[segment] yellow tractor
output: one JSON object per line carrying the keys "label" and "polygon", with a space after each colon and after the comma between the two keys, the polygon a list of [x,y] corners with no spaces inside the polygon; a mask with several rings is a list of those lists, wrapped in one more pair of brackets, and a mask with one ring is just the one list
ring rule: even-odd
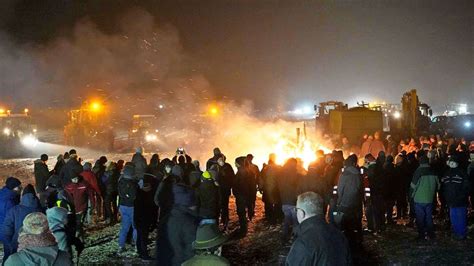
{"label": "yellow tractor", "polygon": [[110,121],[108,111],[102,102],[97,101],[86,101],[79,109],[68,111],[68,122],[64,129],[64,139],[66,145],[75,146],[86,147],[91,149],[112,151],[114,146],[114,133]]}

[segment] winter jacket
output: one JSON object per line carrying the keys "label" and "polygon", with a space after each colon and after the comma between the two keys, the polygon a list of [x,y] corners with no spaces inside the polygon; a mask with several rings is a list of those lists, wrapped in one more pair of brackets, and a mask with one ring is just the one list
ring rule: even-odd
{"label": "winter jacket", "polygon": [[20,200],[19,194],[14,191],[6,187],[3,187],[0,191],[0,226],[2,226],[4,222],[5,218],[6,215],[9,210],[19,203],[19,198]]}
{"label": "winter jacket", "polygon": [[280,198],[278,186],[278,178],[280,174],[280,166],[277,165],[273,163],[266,165],[262,170],[262,181],[265,200],[265,201],[269,203],[274,204],[280,201]]}
{"label": "winter jacket", "polygon": [[158,209],[154,202],[154,197],[157,187],[157,183],[155,178],[147,175],[144,177],[144,181],[147,185],[146,187],[137,190],[137,195],[135,201],[134,216],[134,220],[137,227],[142,228],[148,228],[154,221],[156,224]]}
{"label": "winter jacket", "polygon": [[134,204],[136,197],[138,189],[138,185],[137,180],[132,177],[123,175],[119,178],[118,185],[119,205],[130,207],[134,207]]}
{"label": "winter jacket", "polygon": [[339,209],[343,212],[352,212],[356,211],[361,207],[362,203],[362,183],[360,173],[358,169],[354,166],[350,166],[345,168],[339,179],[339,182],[337,186],[337,205]]}
{"label": "winter jacket", "polygon": [[157,249],[159,251],[157,257],[157,265],[180,265],[194,256],[194,252],[192,248],[192,242],[195,240],[197,228],[197,218],[194,212],[190,211],[188,208],[181,206],[175,206],[169,213],[162,218],[160,214],[160,222],[158,230]]}
{"label": "winter jacket", "polygon": [[77,159],[73,158],[72,158],[68,160],[68,161],[62,168],[60,173],[59,176],[62,181],[63,185],[67,184],[71,182],[72,178],[79,176],[82,171],[83,173],[83,168],[81,164],[79,163]]}
{"label": "winter jacket", "polygon": [[242,167],[238,169],[238,170],[235,177],[235,181],[234,185],[232,189],[233,194],[237,197],[241,196],[244,197],[250,197],[252,193],[255,193],[253,189],[255,186],[255,180],[251,173],[246,168]]}
{"label": "winter jacket", "polygon": [[9,256],[4,266],[32,265],[41,266],[66,266],[73,265],[71,258],[67,252],[62,251],[56,246],[49,246],[47,247],[37,247],[27,248]]}
{"label": "winter jacket", "polygon": [[470,189],[470,183],[467,176],[466,172],[459,167],[448,169],[441,180],[442,184],[442,194],[443,194],[447,204],[450,207],[467,207],[469,203],[468,200]]}
{"label": "winter jacket", "polygon": [[189,260],[185,261],[182,265],[183,266],[206,266],[210,265],[215,266],[224,266],[231,265],[229,261],[225,258],[220,256],[210,254],[208,255],[196,255]]}
{"label": "winter jacket", "polygon": [[367,171],[369,183],[369,185],[371,192],[372,196],[377,196],[382,197],[384,193],[384,190],[386,182],[384,172],[383,165],[384,164],[376,162],[378,163],[372,163],[368,165]]}
{"label": "winter jacket", "polygon": [[56,207],[52,207],[54,208],[47,209],[46,213],[50,231],[54,236],[58,245],[59,250],[67,252],[71,255],[71,250],[68,244],[66,229],[68,211],[64,208]]}
{"label": "winter jacket", "polygon": [[82,213],[86,211],[88,207],[88,200],[93,198],[93,191],[91,187],[86,183],[83,181],[81,181],[77,183],[70,183],[65,186],[65,190],[67,194],[68,200],[68,201],[73,203],[76,214]]}
{"label": "winter jacket", "polygon": [[34,194],[28,193],[22,196],[21,199],[20,204],[15,206],[9,210],[5,218],[2,228],[2,235],[4,236],[4,240],[7,244],[11,250],[11,252],[16,252],[18,245],[18,238],[21,226],[22,228],[24,218],[29,214],[35,212],[41,212],[41,208],[38,200]]}
{"label": "winter jacket", "polygon": [[96,193],[100,196],[101,195],[101,191],[99,187],[99,185],[97,179],[95,175],[92,171],[88,170],[87,171],[83,171],[80,175],[82,176],[85,183],[87,183],[90,188]]}
{"label": "winter jacket", "polygon": [[297,237],[292,246],[286,260],[286,265],[302,266],[317,265],[351,265],[352,263],[348,242],[344,235],[335,227],[327,223],[323,217],[315,216],[305,220],[298,226]]}
{"label": "winter jacket", "polygon": [[213,156],[212,158],[208,159],[208,160],[206,164],[206,170],[211,170],[211,167],[214,165],[218,165],[218,159],[223,155],[218,155],[220,156]]}
{"label": "winter jacket", "polygon": [[218,170],[218,176],[216,181],[217,181],[221,190],[221,191],[230,193],[230,191],[232,188],[235,182],[235,174],[233,169],[231,165],[225,162],[224,166],[220,167],[219,165]]}
{"label": "winter jacket", "polygon": [[112,170],[114,171],[109,171],[105,172],[104,176],[102,180],[104,183],[105,189],[105,193],[109,195],[116,193],[117,193],[118,189],[118,181],[120,177],[120,171],[116,169]]}
{"label": "winter jacket", "polygon": [[430,167],[428,164],[421,164],[415,172],[410,186],[411,190],[410,196],[413,198],[415,203],[432,203],[436,192],[439,189],[440,185],[438,177]]}
{"label": "winter jacket", "polygon": [[199,217],[204,218],[213,219],[217,219],[219,215],[220,208],[219,187],[215,184],[214,180],[210,179],[211,180],[203,180],[200,185],[197,189],[197,195],[199,211]]}
{"label": "winter jacket", "polygon": [[46,186],[46,183],[50,176],[49,169],[48,171],[48,166],[40,159],[39,159],[34,162],[34,168],[35,186],[36,192],[40,193],[44,191]]}
{"label": "winter jacket", "polygon": [[299,181],[300,176],[296,173],[296,169],[295,171],[284,171],[286,170],[282,168],[281,175],[278,180],[278,184],[280,195],[281,203],[284,205],[296,205],[297,195],[298,197],[297,192]]}
{"label": "winter jacket", "polygon": [[140,153],[135,153],[132,157],[132,163],[134,163],[135,167],[135,175],[137,179],[142,179],[144,176],[148,167],[147,164],[147,162],[144,156]]}

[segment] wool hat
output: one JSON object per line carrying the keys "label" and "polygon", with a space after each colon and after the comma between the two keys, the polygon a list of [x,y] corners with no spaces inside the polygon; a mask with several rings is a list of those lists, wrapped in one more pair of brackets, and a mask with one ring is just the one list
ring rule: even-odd
{"label": "wool hat", "polygon": [[17,187],[21,185],[21,181],[18,179],[14,177],[8,177],[5,183],[6,187],[11,190],[12,190]]}
{"label": "wool hat", "polygon": [[223,245],[227,241],[228,237],[222,234],[219,230],[216,223],[212,224],[204,224],[199,226],[197,230],[196,236],[196,240],[192,243],[193,249],[207,249],[217,247]]}
{"label": "wool hat", "polygon": [[24,233],[37,235],[42,234],[48,231],[49,229],[48,223],[46,215],[40,212],[35,212],[27,215],[24,220],[22,229]]}

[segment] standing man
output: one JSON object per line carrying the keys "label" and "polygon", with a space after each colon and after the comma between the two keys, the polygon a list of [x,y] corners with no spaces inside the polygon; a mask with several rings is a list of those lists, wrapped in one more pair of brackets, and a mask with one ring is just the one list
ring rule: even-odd
{"label": "standing man", "polygon": [[214,156],[207,161],[206,166],[206,170],[210,170],[212,166],[218,164],[218,159],[222,157],[226,158],[225,157],[222,153],[218,147],[215,147],[213,151]]}
{"label": "standing man", "polygon": [[134,220],[134,205],[138,190],[138,186],[137,181],[135,178],[135,167],[133,163],[127,163],[124,167],[122,175],[119,180],[118,184],[119,206],[119,211],[122,217],[121,222],[121,226],[119,234],[119,254],[125,252],[125,242],[129,231],[131,226],[133,229],[133,238],[136,242],[137,236]]}
{"label": "standing man", "polygon": [[239,219],[240,229],[240,233],[245,236],[247,232],[247,217],[250,217],[251,209],[252,207],[250,202],[251,198],[252,183],[251,181],[252,177],[248,169],[248,163],[245,157],[238,157],[235,161],[235,165],[237,169],[235,180],[235,184],[233,187],[233,193],[236,198],[237,212]]}
{"label": "standing man", "polygon": [[355,246],[362,243],[362,181],[360,173],[357,167],[357,159],[356,155],[350,155],[344,162],[344,170],[339,179],[337,186],[337,211],[343,213],[341,227],[352,246]]}
{"label": "standing man", "polygon": [[248,170],[251,177],[249,187],[250,185],[250,195],[249,199],[251,207],[249,211],[249,219],[252,220],[254,216],[255,210],[255,205],[257,189],[257,182],[260,178],[260,171],[257,165],[253,164],[253,158],[254,158],[252,154],[248,154],[246,158],[248,163]]}
{"label": "standing man", "polygon": [[47,166],[48,156],[47,154],[42,154],[40,158],[34,162],[34,169],[35,185],[35,189],[37,193],[41,193],[45,191],[46,183],[50,176],[50,173]]}
{"label": "standing man", "polygon": [[[18,179],[13,177],[9,177],[6,181],[5,185],[0,191],[0,227],[2,227],[4,223],[5,218],[9,210],[15,206],[19,204],[20,199],[21,187],[21,183]],[[3,244],[4,258],[4,262],[10,254],[10,250],[9,243],[4,239],[1,240]],[[3,232],[1,232],[2,236],[3,237]]]}
{"label": "standing man", "polygon": [[233,187],[235,180],[235,174],[233,169],[230,164],[225,162],[225,157],[221,156],[217,161],[218,165],[217,170],[218,168],[218,176],[217,181],[219,185],[220,203],[221,222],[224,226],[224,230],[226,230],[229,222],[229,198],[231,194],[231,190]]}
{"label": "standing man", "polygon": [[435,237],[434,228],[432,217],[433,205],[433,200],[437,191],[440,186],[438,178],[435,172],[430,167],[429,160],[426,156],[420,157],[420,165],[415,172],[410,186],[411,190],[410,194],[414,203],[417,227],[419,234],[417,240],[426,239],[431,239]]}
{"label": "standing man", "polygon": [[69,158],[66,163],[61,169],[59,176],[61,180],[63,185],[66,185],[71,182],[72,178],[76,177],[77,176],[83,171],[83,167],[79,161],[79,159],[76,150],[72,149],[71,149],[69,153]]}
{"label": "standing man", "polygon": [[459,165],[459,158],[454,154],[447,162],[449,168],[442,179],[442,192],[446,200],[449,210],[451,224],[453,233],[453,237],[457,240],[462,240],[466,239],[468,230],[467,229],[467,213],[468,199],[470,190],[469,181],[466,173]]}
{"label": "standing man", "polygon": [[313,192],[307,192],[298,196],[296,207],[296,213],[299,224],[297,233],[297,237],[291,248],[286,260],[286,265],[290,266],[295,265],[351,265],[352,263],[349,246],[347,241],[343,234],[335,227],[326,222],[323,211],[323,199],[317,194]]}

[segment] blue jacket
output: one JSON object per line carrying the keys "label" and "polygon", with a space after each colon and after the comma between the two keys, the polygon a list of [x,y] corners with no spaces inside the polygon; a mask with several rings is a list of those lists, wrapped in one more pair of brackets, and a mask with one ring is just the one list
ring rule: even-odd
{"label": "blue jacket", "polygon": [[19,203],[19,198],[18,194],[14,191],[6,187],[3,187],[0,191],[0,227],[3,225],[7,212],[13,207]]}
{"label": "blue jacket", "polygon": [[18,238],[20,229],[22,226],[24,218],[29,214],[35,212],[41,212],[41,208],[38,200],[33,194],[29,193],[22,196],[21,200],[19,205],[15,206],[9,210],[5,218],[4,223],[2,227],[2,231],[4,238],[5,244],[8,245],[12,253],[15,252],[18,246]]}

